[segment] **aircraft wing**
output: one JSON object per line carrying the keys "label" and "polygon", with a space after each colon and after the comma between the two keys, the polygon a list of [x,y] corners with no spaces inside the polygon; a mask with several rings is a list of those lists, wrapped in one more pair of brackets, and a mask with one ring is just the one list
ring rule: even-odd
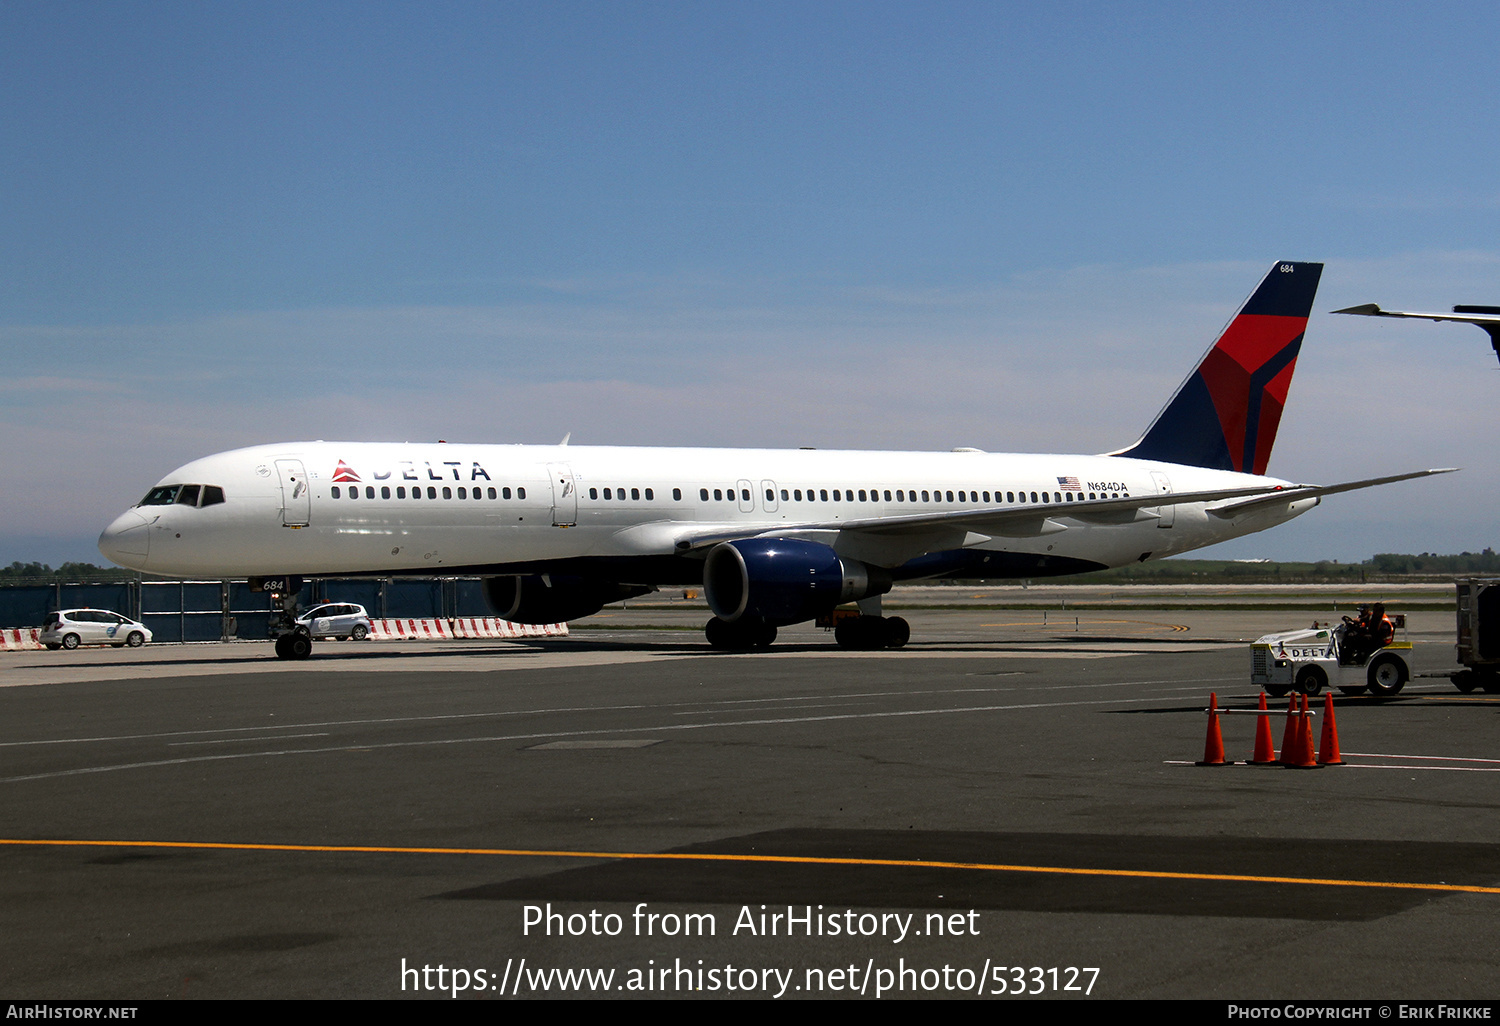
{"label": "aircraft wing", "polygon": [[1241,488],[1137,495],[1128,498],[1039,503],[1025,506],[985,507],[941,512],[843,520],[792,522],[771,528],[751,529],[720,525],[677,535],[675,545],[679,553],[749,537],[773,537],[816,531],[857,532],[879,537],[925,534],[946,529],[1012,537],[1032,537],[1067,529],[1054,518],[1064,517],[1099,524],[1134,522],[1137,512],[1167,506],[1244,500],[1238,504],[1210,507],[1210,513],[1229,519],[1263,507],[1447,472],[1457,468],[1442,468],[1328,486],[1302,485],[1265,485]]}
{"label": "aircraft wing", "polygon": [[1371,303],[1334,311],[1333,313],[1371,316],[1448,321],[1474,324],[1489,333],[1495,353],[1500,357],[1500,307],[1471,305],[1454,305],[1452,313],[1390,311],[1383,310],[1376,304]]}

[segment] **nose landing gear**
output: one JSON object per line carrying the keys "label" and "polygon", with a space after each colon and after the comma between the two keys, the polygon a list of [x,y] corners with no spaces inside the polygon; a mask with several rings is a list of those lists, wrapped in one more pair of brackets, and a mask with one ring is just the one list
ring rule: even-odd
{"label": "nose landing gear", "polygon": [[312,650],[312,638],[305,630],[299,627],[289,633],[281,635],[276,639],[275,648],[278,658],[286,659],[301,660],[309,658]]}

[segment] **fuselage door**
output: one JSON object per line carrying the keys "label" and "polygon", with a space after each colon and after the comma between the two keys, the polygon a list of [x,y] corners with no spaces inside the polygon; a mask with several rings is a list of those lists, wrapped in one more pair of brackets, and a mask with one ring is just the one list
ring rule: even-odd
{"label": "fuselage door", "polygon": [[[1156,508],[1159,515],[1158,528],[1173,528],[1175,521],[1176,505],[1166,505]],[[1172,488],[1169,480],[1166,475],[1160,472],[1152,471],[1151,475],[1158,494],[1167,495],[1172,494]]]}
{"label": "fuselage door", "polygon": [[764,480],[761,482],[762,492],[765,500],[763,509],[767,512],[775,512],[778,508],[776,493],[776,483],[772,480]]}
{"label": "fuselage door", "polygon": [[548,471],[551,482],[553,497],[553,526],[566,527],[577,525],[577,489],[570,466],[566,464],[548,464]]}
{"label": "fuselage door", "polygon": [[299,527],[307,526],[310,521],[310,486],[302,461],[294,459],[279,459],[275,461],[282,490],[282,517],[284,526]]}

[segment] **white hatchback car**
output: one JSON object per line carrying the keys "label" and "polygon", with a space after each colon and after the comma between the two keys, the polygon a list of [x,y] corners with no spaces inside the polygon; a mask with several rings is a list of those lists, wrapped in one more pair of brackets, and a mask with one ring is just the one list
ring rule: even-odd
{"label": "white hatchback car", "polygon": [[142,624],[113,611],[87,608],[63,610],[48,613],[38,639],[50,650],[75,649],[82,645],[110,645],[114,647],[139,647],[152,640],[152,632]]}
{"label": "white hatchback car", "polygon": [[362,605],[351,603],[325,603],[306,612],[294,622],[305,628],[313,638],[327,638],[363,640],[370,634],[372,627],[370,618]]}

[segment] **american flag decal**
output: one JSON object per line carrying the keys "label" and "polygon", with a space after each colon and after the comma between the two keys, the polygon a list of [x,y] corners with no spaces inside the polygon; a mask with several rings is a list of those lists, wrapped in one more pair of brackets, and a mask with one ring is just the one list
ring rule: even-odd
{"label": "american flag decal", "polygon": [[1059,477],[1056,479],[1059,487],[1065,490],[1072,490],[1076,491],[1081,490],[1078,477]]}

